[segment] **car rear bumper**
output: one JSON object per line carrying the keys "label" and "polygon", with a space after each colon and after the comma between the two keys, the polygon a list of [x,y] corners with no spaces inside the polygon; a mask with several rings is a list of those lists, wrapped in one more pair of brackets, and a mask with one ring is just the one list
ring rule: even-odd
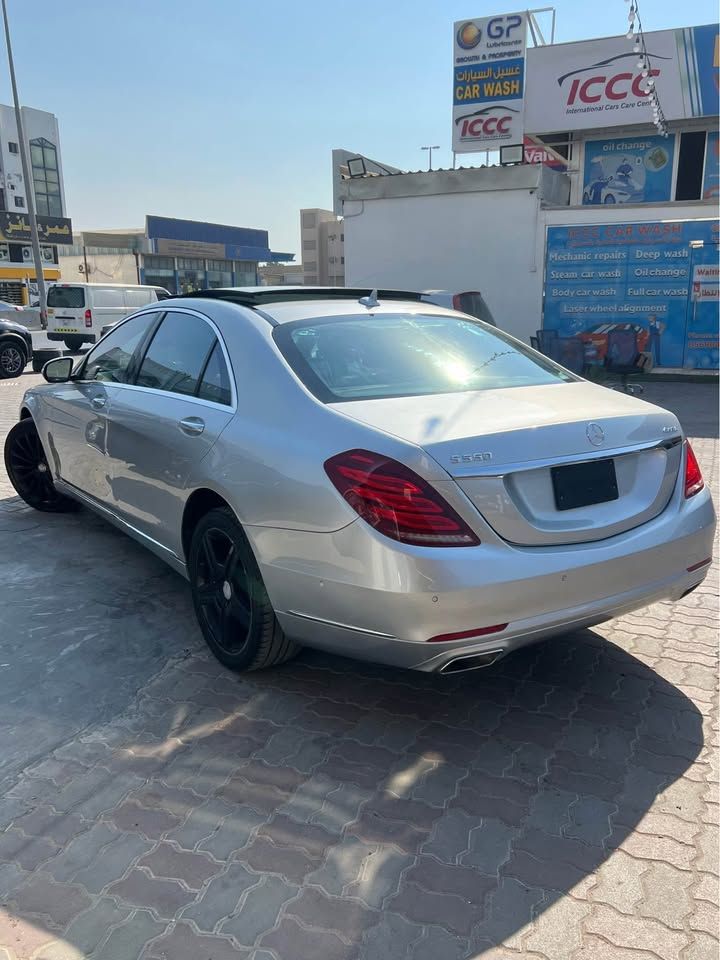
{"label": "car rear bumper", "polygon": [[[501,655],[548,636],[590,626],[663,599],[677,599],[704,580],[709,565],[687,570],[712,556],[715,515],[707,489],[685,502],[677,490],[664,514],[634,530],[601,542],[560,547],[515,548],[488,532],[479,547],[450,549],[407,548],[379,536],[360,520],[330,535],[252,527],[248,529],[273,606],[284,629],[303,644],[353,657],[427,671],[440,671],[457,656],[498,651]],[[429,637],[483,629],[503,623],[507,627],[487,635],[430,643]]]}

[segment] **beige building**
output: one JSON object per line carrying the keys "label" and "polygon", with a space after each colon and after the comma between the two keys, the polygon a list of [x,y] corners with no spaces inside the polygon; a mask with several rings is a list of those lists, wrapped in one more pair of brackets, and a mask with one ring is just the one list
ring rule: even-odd
{"label": "beige building", "polygon": [[259,266],[259,279],[261,284],[265,286],[302,285],[304,277],[303,268],[302,264],[282,263],[273,263]]}
{"label": "beige building", "polygon": [[345,286],[344,235],[343,221],[331,211],[319,208],[309,208],[300,210],[301,228],[301,253],[305,285]]}

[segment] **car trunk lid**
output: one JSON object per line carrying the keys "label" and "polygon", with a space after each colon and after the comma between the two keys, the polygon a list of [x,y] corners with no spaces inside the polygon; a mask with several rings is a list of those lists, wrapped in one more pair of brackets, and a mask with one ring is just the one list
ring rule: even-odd
{"label": "car trunk lid", "polygon": [[674,488],[681,460],[681,433],[674,415],[628,395],[584,382],[346,403],[336,405],[346,415],[421,446],[444,467],[500,537],[519,545],[546,545],[597,540],[621,533],[653,518],[665,508]]}

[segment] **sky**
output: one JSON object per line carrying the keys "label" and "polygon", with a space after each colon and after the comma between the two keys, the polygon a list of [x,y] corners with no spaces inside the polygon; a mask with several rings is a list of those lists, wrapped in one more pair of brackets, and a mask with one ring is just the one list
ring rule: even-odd
{"label": "sky", "polygon": [[[23,104],[52,112],[59,118],[67,210],[75,229],[142,227],[146,213],[269,229],[271,249],[299,253],[299,208],[332,206],[331,149],[339,146],[409,170],[427,166],[422,144],[439,144],[433,165],[451,166],[452,21],[515,11],[512,4],[470,0],[270,0],[69,0],[7,0],[20,96]],[[628,28],[626,0],[557,0],[556,42],[621,34]],[[717,0],[638,0],[645,32],[717,21]],[[12,103],[5,58],[0,52],[0,102]]]}

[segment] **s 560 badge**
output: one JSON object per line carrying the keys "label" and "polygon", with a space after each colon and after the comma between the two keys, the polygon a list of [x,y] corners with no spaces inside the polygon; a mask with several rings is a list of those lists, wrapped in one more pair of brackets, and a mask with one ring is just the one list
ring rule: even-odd
{"label": "s 560 badge", "polygon": [[460,455],[451,455],[450,460],[451,464],[487,462],[492,460],[493,454],[489,452],[481,452],[479,453]]}

